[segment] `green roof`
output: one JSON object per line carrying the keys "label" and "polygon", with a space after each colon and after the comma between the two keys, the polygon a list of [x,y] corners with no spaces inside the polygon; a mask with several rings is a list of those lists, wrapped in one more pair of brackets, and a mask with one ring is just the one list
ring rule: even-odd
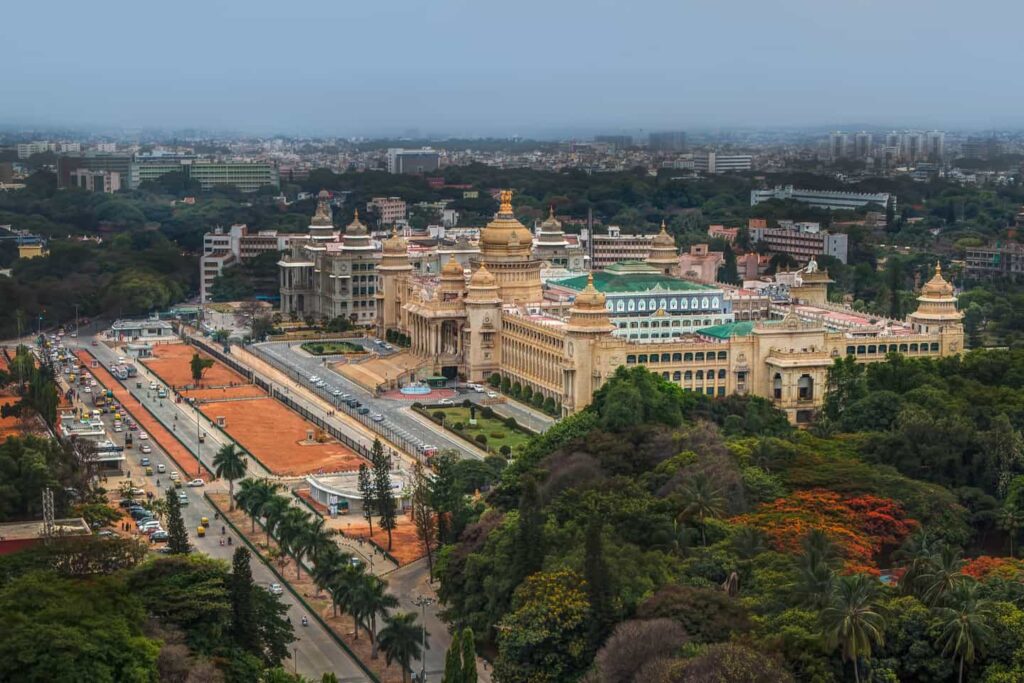
{"label": "green roof", "polygon": [[722,339],[728,339],[732,337],[740,337],[750,335],[754,326],[753,321],[742,321],[701,328],[696,333],[706,336]]}
{"label": "green roof", "polygon": [[[604,270],[593,272],[594,285],[597,290],[605,294],[628,293],[640,293],[660,288],[660,291],[708,291],[716,288],[665,275],[651,266],[637,262],[624,262],[614,264]],[[553,284],[580,291],[586,287],[588,277],[584,275],[557,281]]]}

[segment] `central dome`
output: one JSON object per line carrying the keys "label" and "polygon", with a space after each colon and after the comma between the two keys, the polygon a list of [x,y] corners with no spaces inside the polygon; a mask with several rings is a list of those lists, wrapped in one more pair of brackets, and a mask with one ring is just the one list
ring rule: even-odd
{"label": "central dome", "polygon": [[500,205],[499,210],[492,221],[484,228],[481,234],[481,244],[483,252],[523,252],[527,254],[531,251],[533,236],[529,229],[516,219],[513,212],[511,203],[512,191],[503,189],[500,194]]}

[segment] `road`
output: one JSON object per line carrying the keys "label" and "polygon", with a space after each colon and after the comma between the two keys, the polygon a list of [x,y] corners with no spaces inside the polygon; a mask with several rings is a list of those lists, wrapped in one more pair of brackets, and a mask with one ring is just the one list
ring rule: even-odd
{"label": "road", "polygon": [[[306,378],[314,374],[324,379],[328,386],[316,392],[324,398],[330,398],[339,411],[351,411],[341,400],[330,395],[331,388],[335,388],[357,399],[373,413],[385,416],[381,427],[390,427],[409,440],[420,445],[432,445],[442,449],[452,449],[458,451],[463,458],[483,459],[482,452],[468,445],[460,439],[446,434],[430,423],[418,420],[410,414],[410,409],[407,403],[390,399],[380,398],[326,366],[324,360],[301,352],[299,348],[300,342],[270,342],[254,345],[261,351]],[[316,388],[306,384],[312,391]]]}
{"label": "road", "polygon": [[[365,681],[369,680],[351,657],[341,649],[321,626],[312,619],[306,628],[299,625],[306,611],[290,593],[285,591],[281,597],[282,602],[288,606],[288,614],[296,629],[297,642],[293,644],[299,673],[318,680],[325,672],[334,672],[341,681]],[[196,537],[195,530],[203,516],[213,520],[215,510],[202,495],[202,489],[182,489],[188,492],[190,504],[181,510],[197,551],[230,562],[234,546],[220,546],[220,536],[215,522],[210,534],[204,538]],[[190,418],[191,408],[184,404],[176,404],[168,399],[161,402],[155,399],[145,399],[148,378],[141,391],[136,389],[134,379],[125,383],[136,397],[140,393],[154,411],[166,419],[165,424],[174,424],[174,411],[179,413],[178,424],[195,424],[194,417]],[[162,485],[168,481],[166,476],[140,477],[145,469],[138,463],[143,455],[138,448],[143,442],[136,440],[136,448],[126,451],[128,459],[126,466],[132,473],[135,480],[147,479],[148,487],[155,491],[156,481],[160,477]],[[104,364],[115,359],[118,354],[102,344],[90,347],[91,337],[81,337],[77,340],[65,339],[91,351]],[[262,561],[254,557],[251,563],[254,580],[260,585],[267,586],[277,579]],[[179,469],[159,445],[149,440],[153,452],[144,456],[150,458],[154,466],[164,464],[168,472]],[[211,428],[203,445],[203,461],[209,464],[220,443]],[[179,433],[188,448],[195,452],[198,445],[194,429]],[[108,414],[103,416],[111,440],[123,444],[123,435],[113,433],[112,416]],[[215,482],[207,486],[212,490],[226,491],[227,487],[223,482]],[[182,475],[186,480],[195,474]],[[289,670],[296,666],[294,662],[288,665]],[[139,407],[125,406],[137,411]]]}

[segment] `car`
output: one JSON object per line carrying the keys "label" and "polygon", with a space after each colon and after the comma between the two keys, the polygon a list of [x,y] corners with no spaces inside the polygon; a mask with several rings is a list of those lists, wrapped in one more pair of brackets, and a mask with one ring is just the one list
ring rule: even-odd
{"label": "car", "polygon": [[333,396],[338,397],[342,396],[342,392],[339,390],[336,389],[331,392]]}
{"label": "car", "polygon": [[134,422],[129,422],[128,424],[130,432],[131,431],[136,431],[139,429],[137,424]]}
{"label": "car", "polygon": [[90,394],[92,393],[92,390],[90,386],[83,386],[81,390],[83,393]]}
{"label": "car", "polygon": [[90,342],[90,346],[91,346],[95,347],[98,346],[98,341],[94,339]]}
{"label": "car", "polygon": [[317,375],[313,375],[309,377],[309,382],[315,384],[320,379]]}
{"label": "car", "polygon": [[155,391],[158,389],[158,385],[154,382],[151,382],[148,387],[150,391]]}
{"label": "car", "polygon": [[165,531],[161,529],[150,534],[150,540],[153,542],[165,542],[169,540],[169,534]]}
{"label": "car", "polygon": [[180,479],[177,479],[173,480],[173,486],[176,488],[180,488],[182,487],[182,483]]}
{"label": "car", "polygon": [[169,475],[170,479],[173,480],[178,480],[180,474],[176,471],[171,471]]}
{"label": "car", "polygon": [[[149,466],[151,462],[149,457],[143,457],[140,462],[140,464],[144,467]],[[146,452],[148,451],[144,451],[142,452]]]}
{"label": "car", "polygon": [[138,520],[151,514],[149,511],[142,508],[135,509],[130,507],[129,512],[134,520]]}
{"label": "car", "polygon": [[341,395],[341,399],[346,400],[347,400],[351,398],[351,395],[347,393],[342,393]]}
{"label": "car", "polygon": [[205,485],[204,480],[200,478],[196,478],[188,482],[187,486],[192,487],[201,487]]}
{"label": "car", "polygon": [[189,504],[189,500],[187,496],[183,492],[179,492],[178,500],[180,506],[186,506]]}
{"label": "car", "polygon": [[123,432],[123,426],[120,424],[115,424],[113,427],[113,431],[116,433],[120,433]]}
{"label": "car", "polygon": [[141,488],[135,487],[130,490],[130,494],[134,497],[140,497],[145,495],[145,491]]}
{"label": "car", "polygon": [[139,432],[138,436],[139,440],[148,440],[149,438],[147,433],[143,431]]}
{"label": "car", "polygon": [[157,473],[162,474],[166,472],[166,467],[165,465],[161,463],[162,464],[157,464],[156,469]]}
{"label": "car", "polygon": [[377,413],[372,416],[372,420],[376,422],[380,422],[384,421],[384,416],[381,414]]}
{"label": "car", "polygon": [[494,392],[487,392],[487,397],[493,399],[498,398],[498,394]]}
{"label": "car", "polygon": [[165,389],[161,388],[158,392],[157,395],[159,399],[167,398],[167,393]]}
{"label": "car", "polygon": [[283,595],[283,589],[281,585],[275,582],[276,583],[271,583],[268,590],[273,595]]}
{"label": "car", "polygon": [[135,501],[128,498],[124,498],[119,501],[119,507],[127,509],[135,506]]}
{"label": "car", "polygon": [[148,528],[155,528],[160,526],[160,522],[154,518],[151,518],[147,520],[142,520],[138,521],[137,525],[140,530],[144,530]]}
{"label": "car", "polygon": [[316,385],[319,388],[323,388],[326,386],[326,382],[325,382],[322,380],[321,380],[317,382]]}
{"label": "car", "polygon": [[90,381],[90,385],[91,387],[95,387],[98,386],[98,382],[95,379],[91,379]]}
{"label": "car", "polygon": [[152,452],[152,450],[151,446],[147,444],[143,444],[140,448],[141,452],[143,453],[147,453],[147,454]]}
{"label": "car", "polygon": [[361,415],[365,415],[369,413],[370,412],[369,408],[365,407],[360,407],[357,412]]}
{"label": "car", "polygon": [[455,402],[450,399],[441,399],[438,403],[443,406],[453,406]]}

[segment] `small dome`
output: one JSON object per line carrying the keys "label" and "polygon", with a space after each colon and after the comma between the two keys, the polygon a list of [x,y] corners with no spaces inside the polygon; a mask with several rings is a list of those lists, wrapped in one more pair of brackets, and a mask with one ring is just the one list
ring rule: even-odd
{"label": "small dome", "polygon": [[496,279],[492,273],[487,269],[485,265],[481,264],[481,265],[472,276],[469,282],[469,286],[478,288],[487,287],[492,287],[496,285]]}
{"label": "small dome", "polygon": [[933,278],[926,283],[922,288],[922,296],[930,298],[941,298],[952,297],[954,294],[954,289],[952,285],[942,277],[941,263],[937,262]]}
{"label": "small dome", "polygon": [[594,285],[593,274],[589,273],[586,287],[576,296],[573,307],[577,309],[595,310],[599,309],[604,311],[606,303],[606,299],[605,295],[597,290]]}
{"label": "small dome", "polygon": [[353,221],[347,225],[345,233],[348,235],[363,235],[367,234],[367,230],[365,226],[359,219],[359,214],[358,209],[355,209]]}
{"label": "small dome", "polygon": [[407,242],[397,231],[397,229],[393,229],[391,236],[383,241],[383,252],[390,254],[398,254],[405,255],[407,252]]}
{"label": "small dome", "polygon": [[443,267],[441,271],[441,275],[444,279],[457,277],[462,278],[465,271],[460,263],[452,255],[447,263]]}
{"label": "small dome", "polygon": [[555,217],[553,205],[549,209],[549,217],[541,223],[541,230],[553,232],[556,231],[561,231],[562,225]]}
{"label": "small dome", "polygon": [[666,247],[675,248],[675,240],[671,235],[667,233],[666,224],[663,219],[660,232],[653,238],[652,243],[653,246]]}

